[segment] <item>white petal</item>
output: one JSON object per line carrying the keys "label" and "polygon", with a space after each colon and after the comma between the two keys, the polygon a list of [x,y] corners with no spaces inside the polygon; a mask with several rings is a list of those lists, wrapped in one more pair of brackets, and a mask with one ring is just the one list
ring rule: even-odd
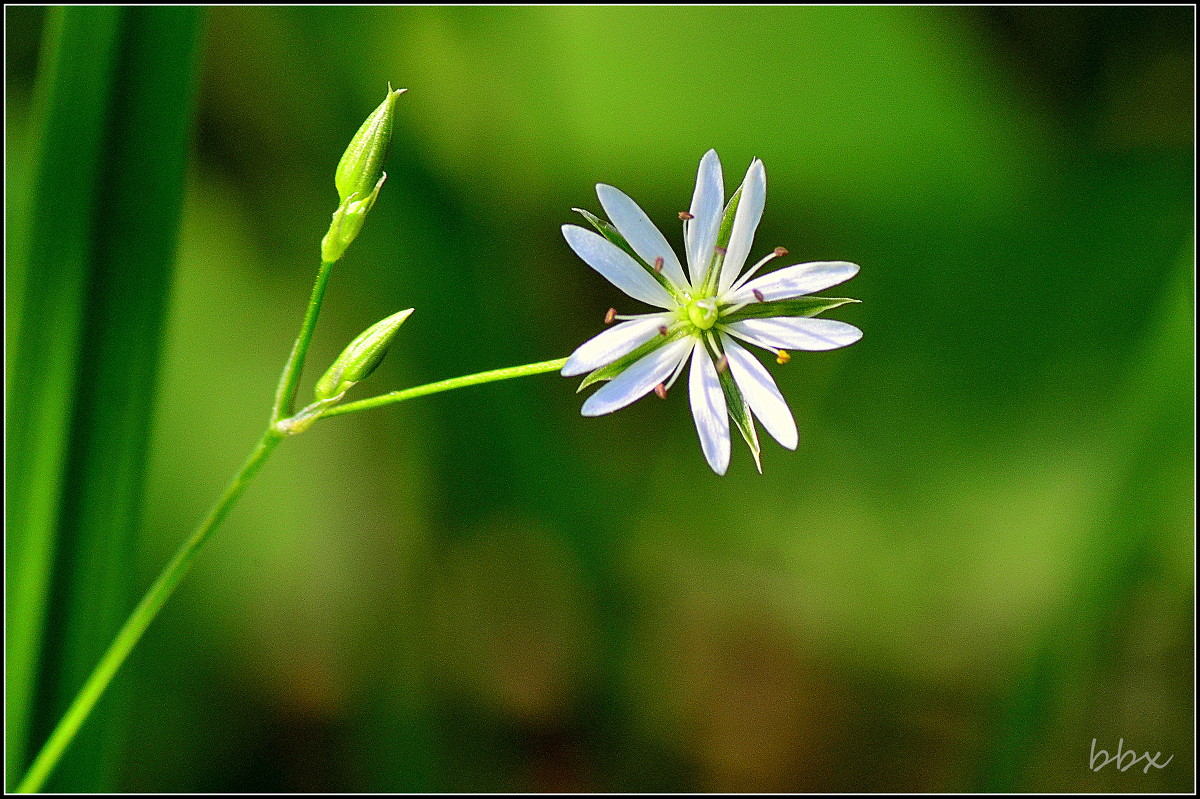
{"label": "white petal", "polygon": [[711,259],[719,230],[724,206],[724,190],[721,164],[715,150],[710,149],[701,160],[694,193],[689,211],[693,218],[685,224],[685,244],[687,251],[688,269],[694,286],[698,286],[703,282],[707,268]]}
{"label": "white petal", "polygon": [[576,349],[562,369],[561,374],[568,377],[586,373],[617,360],[660,333],[661,326],[670,324],[671,318],[669,314],[652,314],[638,319],[624,322],[605,330]]}
{"label": "white petal", "polygon": [[764,427],[780,444],[789,449],[795,449],[798,443],[798,434],[791,412],[770,375],[758,360],[748,351],[735,342],[729,335],[722,333],[721,340],[734,379],[754,414],[762,421]]}
{"label": "white petal", "polygon": [[659,257],[663,258],[663,274],[678,286],[684,286],[687,282],[677,256],[660,231],[636,203],[627,195],[614,187],[599,183],[596,188],[601,204],[612,223],[639,256],[652,266]]}
{"label": "white petal", "polygon": [[730,432],[726,401],[713,363],[703,344],[697,341],[694,349],[689,380],[689,392],[693,416],[704,455],[711,468],[719,475],[723,475],[728,467],[730,456]]}
{"label": "white petal", "polygon": [[580,413],[585,416],[598,416],[620,409],[640,398],[664,381],[690,352],[693,343],[689,337],[666,345],[646,355],[601,388],[584,403]]}
{"label": "white petal", "polygon": [[765,168],[760,160],[755,159],[748,170],[742,188],[742,192],[735,215],[724,263],[720,277],[719,290],[723,293],[732,285],[745,264],[758,225],[764,208],[766,187]]}
{"label": "white petal", "polygon": [[674,306],[673,300],[661,284],[628,254],[598,234],[575,225],[563,225],[563,236],[576,254],[618,288],[631,297],[662,308],[670,308]]}
{"label": "white petal", "polygon": [[831,319],[800,317],[774,317],[742,320],[727,325],[730,331],[740,335],[749,342],[768,349],[784,349],[808,351],[821,351],[834,349],[856,343],[862,336],[862,331],[850,324]]}
{"label": "white petal", "polygon": [[791,299],[825,289],[843,282],[855,276],[860,269],[856,264],[839,261],[800,264],[784,268],[752,280],[723,299],[726,303],[745,303],[757,301],[755,290],[760,291],[763,301]]}

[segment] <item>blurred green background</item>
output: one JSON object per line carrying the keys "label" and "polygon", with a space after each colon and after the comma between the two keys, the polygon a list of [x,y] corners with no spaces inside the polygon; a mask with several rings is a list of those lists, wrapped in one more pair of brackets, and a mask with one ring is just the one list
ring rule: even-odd
{"label": "blurred green background", "polygon": [[[578,205],[598,212],[597,181],[628,191],[679,245],[676,213],[688,204],[699,156],[716,147],[731,191],[754,156],[766,164],[770,193],[754,253],[783,244],[796,259],[859,262],[861,276],[828,293],[864,301],[832,312],[866,331],[860,344],[771,367],[801,430],[796,453],[765,441],[762,477],[738,440],[728,476],[714,477],[702,458],[683,390],[600,419],[581,418],[574,382],[550,375],[485,386],[323,422],[280,448],[224,525],[106,696],[113,765],[90,786],[130,791],[1187,791],[1193,789],[1194,9],[1164,8],[551,8],[211,8],[207,14],[179,251],[167,313],[142,524],[128,606],[204,512],[262,430],[279,370],[300,321],[335,197],[332,172],[349,138],[391,84],[410,89],[400,100],[386,188],[330,284],[304,387],[360,329],[399,308],[416,307],[387,360],[356,397],[473,371],[565,356],[599,329],[608,306],[636,310],[569,250],[558,231]],[[6,7],[8,191],[13,202],[28,176],[30,108],[44,9]],[[1175,756],[1164,770],[1088,770],[1091,741]]]}

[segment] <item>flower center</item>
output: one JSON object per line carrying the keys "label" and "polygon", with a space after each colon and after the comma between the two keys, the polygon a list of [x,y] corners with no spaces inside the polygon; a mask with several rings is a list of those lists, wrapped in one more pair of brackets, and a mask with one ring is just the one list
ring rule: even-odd
{"label": "flower center", "polygon": [[701,330],[709,330],[715,325],[719,317],[716,298],[708,298],[689,301],[686,306],[689,321]]}

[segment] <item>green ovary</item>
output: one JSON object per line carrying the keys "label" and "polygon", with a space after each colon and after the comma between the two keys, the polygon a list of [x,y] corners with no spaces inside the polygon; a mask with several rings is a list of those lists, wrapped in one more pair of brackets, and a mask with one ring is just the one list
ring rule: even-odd
{"label": "green ovary", "polygon": [[715,325],[719,317],[716,300],[710,298],[690,301],[686,306],[688,320],[695,326],[701,330],[709,330]]}

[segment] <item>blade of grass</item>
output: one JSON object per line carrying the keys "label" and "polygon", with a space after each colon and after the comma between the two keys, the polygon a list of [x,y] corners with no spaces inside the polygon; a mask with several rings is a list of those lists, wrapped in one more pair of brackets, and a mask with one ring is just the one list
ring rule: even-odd
{"label": "blade of grass", "polygon": [[48,594],[80,350],[95,198],[107,108],[112,87],[121,9],[96,7],[54,8],[48,14],[35,99],[30,197],[12,235],[18,244],[12,256],[25,275],[19,340],[13,341],[7,416],[6,767],[9,781],[18,778],[28,759],[31,714]]}
{"label": "blade of grass", "polygon": [[[38,742],[48,735],[108,645],[130,607],[137,534],[164,314],[168,298],[183,195],[202,9],[193,7],[143,7],[126,9],[122,18],[114,96],[109,111],[99,192],[94,203],[92,268],[83,333],[88,349],[79,369],[66,486],[62,499],[58,550],[33,732]],[[120,736],[111,698],[75,741],[49,786],[60,791],[93,791],[110,789]]]}

